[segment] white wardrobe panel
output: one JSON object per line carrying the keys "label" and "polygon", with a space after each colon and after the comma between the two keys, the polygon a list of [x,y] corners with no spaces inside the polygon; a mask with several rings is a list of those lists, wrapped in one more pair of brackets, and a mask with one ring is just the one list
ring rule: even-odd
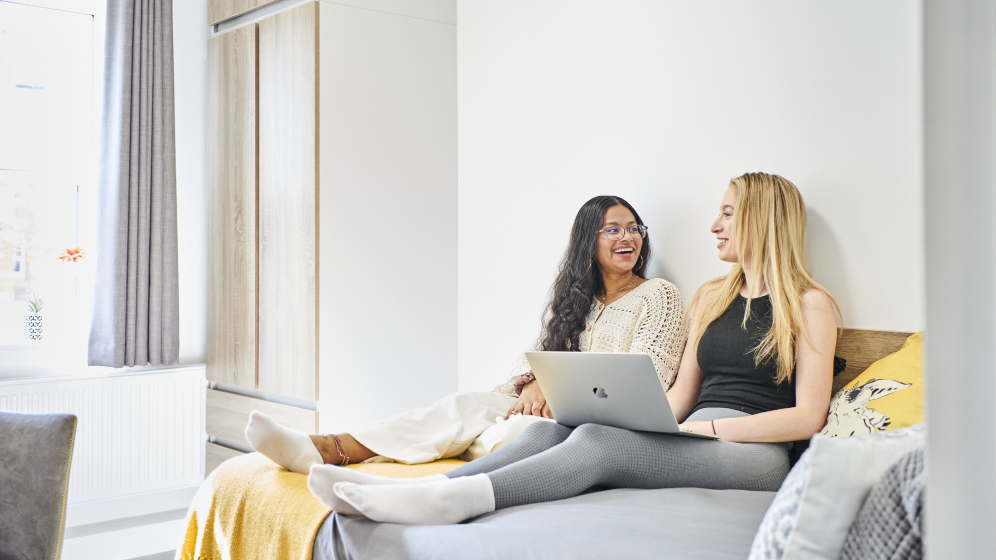
{"label": "white wardrobe panel", "polygon": [[456,38],[456,26],[322,1],[320,13],[320,250],[319,374],[322,391],[319,407],[322,430],[350,430],[412,407],[424,406],[457,388],[457,373]]}

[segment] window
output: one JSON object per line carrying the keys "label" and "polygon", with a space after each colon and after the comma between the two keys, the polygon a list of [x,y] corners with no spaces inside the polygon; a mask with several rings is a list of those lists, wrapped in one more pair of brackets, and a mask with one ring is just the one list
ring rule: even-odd
{"label": "window", "polygon": [[[93,286],[99,140],[99,118],[104,27],[104,2],[88,0],[0,0],[0,377],[69,372],[85,367]],[[28,305],[35,297],[43,303],[38,313]]]}

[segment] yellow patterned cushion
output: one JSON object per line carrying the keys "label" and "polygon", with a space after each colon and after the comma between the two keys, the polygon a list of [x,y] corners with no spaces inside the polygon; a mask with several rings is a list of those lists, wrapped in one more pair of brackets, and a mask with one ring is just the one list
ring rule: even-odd
{"label": "yellow patterned cushion", "polygon": [[923,331],[909,337],[900,350],[874,363],[832,398],[827,423],[820,434],[831,437],[846,437],[902,428],[923,423]]}

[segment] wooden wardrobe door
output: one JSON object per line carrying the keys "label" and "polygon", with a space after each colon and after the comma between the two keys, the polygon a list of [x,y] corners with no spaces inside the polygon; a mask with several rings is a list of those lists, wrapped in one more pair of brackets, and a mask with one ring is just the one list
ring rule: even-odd
{"label": "wooden wardrobe door", "polygon": [[316,212],[318,191],[317,146],[317,89],[318,3],[309,3],[261,20],[259,26],[260,185],[259,190],[260,229],[259,258],[259,390],[312,400],[317,400],[317,367],[316,323],[318,299],[316,279],[318,273]]}
{"label": "wooden wardrobe door", "polygon": [[256,98],[256,28],[252,25],[212,38],[208,42],[207,177],[208,227],[208,284],[207,379],[252,389],[256,386],[257,357],[256,346],[257,219]]}

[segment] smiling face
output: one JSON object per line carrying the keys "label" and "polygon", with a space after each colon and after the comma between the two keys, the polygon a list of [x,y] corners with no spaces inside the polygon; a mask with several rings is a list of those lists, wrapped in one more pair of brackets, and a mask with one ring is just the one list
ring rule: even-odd
{"label": "smiling face", "polygon": [[[639,235],[635,237],[626,232],[622,239],[613,241],[604,233],[598,234],[597,262],[603,275],[608,274],[625,274],[632,270],[638,261],[643,244],[643,240]],[[623,205],[615,205],[606,210],[601,229],[611,226],[616,226],[627,228],[638,224],[632,212]]]}
{"label": "smiling face", "polygon": [[718,243],[717,247],[719,259],[724,262],[733,263],[739,262],[735,244],[735,226],[733,218],[737,200],[737,186],[731,183],[720,201],[720,213],[709,230],[716,235]]}

